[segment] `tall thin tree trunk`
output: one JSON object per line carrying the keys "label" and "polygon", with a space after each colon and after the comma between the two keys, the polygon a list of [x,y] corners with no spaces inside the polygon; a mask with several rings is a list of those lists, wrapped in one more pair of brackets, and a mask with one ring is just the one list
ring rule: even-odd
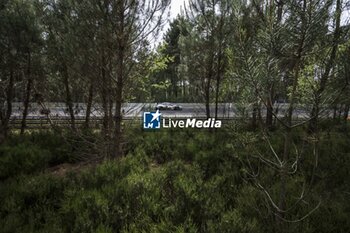
{"label": "tall thin tree trunk", "polygon": [[219,117],[218,116],[218,106],[220,89],[221,81],[223,70],[223,64],[222,60],[224,55],[222,51],[223,33],[222,29],[224,25],[223,16],[220,17],[220,22],[218,30],[219,34],[218,38],[219,42],[218,52],[217,63],[216,85],[215,106],[215,118]]}
{"label": "tall thin tree trunk", "polygon": [[101,77],[102,81],[100,85],[101,91],[102,104],[103,116],[103,133],[105,137],[105,139],[107,139],[109,135],[109,128],[108,124],[109,122],[108,117],[109,119],[108,102],[108,85],[106,75],[106,65],[104,51],[102,51],[101,64]]}
{"label": "tall thin tree trunk", "polygon": [[186,97],[186,81],[183,76],[182,81],[182,100],[184,103],[187,98]]}
{"label": "tall thin tree trunk", "polygon": [[115,157],[119,157],[122,156],[122,110],[121,112],[123,97],[124,71],[125,53],[126,46],[125,41],[124,22],[125,18],[124,13],[125,10],[123,1],[120,1],[117,7],[118,11],[118,17],[119,25],[118,30],[119,36],[117,40],[117,80],[116,95],[115,102],[116,100],[115,117]]}
{"label": "tall thin tree trunk", "polygon": [[1,119],[0,124],[0,145],[5,141],[5,137],[4,133],[5,133],[4,123],[4,119]]}
{"label": "tall thin tree trunk", "polygon": [[26,127],[26,117],[27,119],[29,105],[31,93],[32,85],[33,80],[31,74],[31,54],[32,53],[28,52],[27,71],[27,81],[26,92],[24,102],[24,107],[22,119],[21,125],[21,129],[20,134],[23,135]]}
{"label": "tall thin tree trunk", "polygon": [[337,106],[338,105],[334,104],[333,109],[333,118],[332,116],[334,123],[336,120],[337,110]]}
{"label": "tall thin tree trunk", "polygon": [[273,114],[274,108],[273,110],[274,94],[274,83],[272,83],[270,88],[269,95],[267,99],[266,108],[266,127],[269,129],[271,129],[273,125]]}
{"label": "tall thin tree trunk", "polygon": [[122,114],[121,110],[122,106],[122,101],[123,81],[123,70],[122,65],[123,67],[123,62],[121,61],[122,62],[118,62],[118,78],[116,95],[116,99],[115,118],[115,144],[116,142],[115,149],[116,149],[115,153],[115,157],[119,157],[122,156],[122,127],[121,129]]}
{"label": "tall thin tree trunk", "polygon": [[338,111],[337,122],[340,122],[342,114],[343,109],[343,105],[341,104]]}
{"label": "tall thin tree trunk", "polygon": [[175,68],[175,64],[174,64],[171,66],[173,71],[172,72],[171,76],[172,92],[172,97],[174,101],[178,101],[178,80],[176,76],[176,75],[175,71],[176,73],[174,66]]}
{"label": "tall thin tree trunk", "polygon": [[213,56],[211,53],[208,63],[208,70],[209,68],[207,75],[207,79],[205,83],[205,98],[206,116],[208,118],[210,118],[210,92],[211,82],[213,71],[213,66],[212,68],[213,62]]}
{"label": "tall thin tree trunk", "polygon": [[76,130],[75,123],[75,119],[73,105],[70,88],[68,68],[66,64],[64,62],[63,67],[63,80],[65,88],[66,94],[66,103],[70,114],[71,122],[71,127],[74,132]]}
{"label": "tall thin tree trunk", "polygon": [[208,82],[206,86],[205,95],[205,100],[206,116],[208,118],[210,118],[210,82],[208,79]]}
{"label": "tall thin tree trunk", "polygon": [[215,103],[215,118],[218,118],[218,110],[219,94],[220,82],[220,78],[217,79],[216,88]]}
{"label": "tall thin tree trunk", "polygon": [[336,19],[335,18],[336,24],[333,39],[332,47],[330,56],[326,64],[325,71],[321,78],[320,83],[319,89],[317,90],[315,103],[313,105],[311,113],[312,118],[309,123],[309,132],[313,132],[317,131],[318,126],[319,110],[320,106],[319,105],[321,101],[322,95],[326,87],[330,74],[332,68],[333,68],[338,48],[341,32],[340,28],[341,12],[341,0],[337,0],[336,3],[336,9],[335,13]]}
{"label": "tall thin tree trunk", "polygon": [[[281,220],[285,217],[285,212],[282,212],[286,209],[287,203],[287,198],[286,187],[288,171],[287,164],[290,156],[290,152],[293,141],[292,140],[292,123],[294,107],[296,96],[297,87],[298,85],[299,75],[302,57],[306,34],[305,23],[303,19],[301,24],[302,32],[297,52],[297,56],[294,65],[293,63],[294,77],[292,87],[287,115],[287,120],[285,128],[284,146],[283,153],[283,158],[282,163],[283,165],[280,170],[281,181],[280,190],[279,208],[283,210],[278,213],[277,225],[279,232],[283,233],[284,232],[288,232],[288,226],[285,221]],[[307,4],[306,0],[303,0],[303,12],[306,12]]]}
{"label": "tall thin tree trunk", "polygon": [[283,212],[286,208],[287,204],[286,195],[287,197],[286,186],[288,173],[287,169],[287,161],[289,160],[291,147],[293,142],[292,141],[292,120],[294,108],[294,104],[297,85],[299,77],[299,64],[296,64],[293,86],[291,94],[287,117],[287,126],[285,130],[284,142],[283,155],[283,165],[280,171],[281,181],[280,190],[279,195],[280,193],[279,207],[282,211],[278,213],[279,217],[277,221],[279,230],[281,232],[288,232],[286,224],[282,219],[285,218],[285,213]]}
{"label": "tall thin tree trunk", "polygon": [[90,119],[92,103],[93,99],[93,94],[94,86],[92,81],[91,79],[90,84],[88,98],[86,110],[85,121],[84,126],[85,128],[89,128]]}
{"label": "tall thin tree trunk", "polygon": [[[267,112],[266,113],[266,126],[268,129],[272,129],[273,125],[273,112],[274,110],[273,105],[275,101],[275,80],[272,80],[272,82],[270,86],[269,95],[267,99],[266,108]],[[281,0],[277,2],[277,24],[281,24],[280,23],[282,19],[283,10],[284,2],[285,1]],[[270,17],[274,16],[273,15],[272,10],[276,9],[275,8],[274,1],[272,0],[270,2]]]}
{"label": "tall thin tree trunk", "polygon": [[218,116],[218,109],[219,95],[220,91],[221,77],[221,58],[222,60],[221,48],[219,48],[218,61],[218,65],[216,81],[216,85],[215,102],[215,118],[219,117]]}
{"label": "tall thin tree trunk", "polygon": [[257,125],[258,111],[258,105],[256,102],[253,106],[252,116],[252,120],[251,124],[253,129],[256,129]]}
{"label": "tall thin tree trunk", "polygon": [[211,78],[211,68],[209,68],[210,70],[209,70],[207,79],[205,85],[205,100],[206,116],[208,118],[210,118],[210,92]]}
{"label": "tall thin tree trunk", "polygon": [[14,87],[14,72],[12,62],[10,65],[10,72],[9,81],[6,93],[6,111],[1,122],[0,133],[0,144],[7,138],[8,134],[8,126],[12,112],[13,91]]}
{"label": "tall thin tree trunk", "polygon": [[346,122],[348,120],[350,108],[350,104],[346,104],[344,109],[343,120]]}
{"label": "tall thin tree trunk", "polygon": [[106,70],[107,70],[106,57],[104,49],[103,48],[102,52],[100,68],[100,73],[102,81],[100,84],[101,95],[102,103],[103,119],[102,126],[103,124],[102,131],[103,137],[104,143],[103,141],[103,146],[101,149],[106,158],[110,158],[112,154],[112,126],[111,122],[112,118],[111,109],[111,95],[112,93],[110,92],[111,86],[111,82],[110,77],[108,77]]}

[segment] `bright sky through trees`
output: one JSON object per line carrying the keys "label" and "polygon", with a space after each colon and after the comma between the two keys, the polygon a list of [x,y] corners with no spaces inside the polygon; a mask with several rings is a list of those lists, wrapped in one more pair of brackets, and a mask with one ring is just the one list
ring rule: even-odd
{"label": "bright sky through trees", "polygon": [[[184,10],[184,6],[190,1],[188,0],[173,0],[171,1],[170,10],[170,17],[166,23],[161,34],[157,39],[155,44],[161,43],[163,35],[169,27],[169,23],[179,14],[181,13],[181,10]],[[350,4],[344,6],[346,9],[343,13],[341,21],[341,25],[345,25],[350,23]]]}

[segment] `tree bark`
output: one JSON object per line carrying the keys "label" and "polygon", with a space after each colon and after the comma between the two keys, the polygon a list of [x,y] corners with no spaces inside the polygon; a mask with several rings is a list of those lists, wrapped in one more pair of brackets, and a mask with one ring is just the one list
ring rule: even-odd
{"label": "tree bark", "polygon": [[[287,196],[286,190],[287,176],[288,176],[287,165],[288,159],[289,161],[291,147],[293,142],[292,139],[292,120],[294,108],[295,96],[299,77],[299,73],[300,65],[298,60],[295,68],[294,80],[293,81],[293,86],[291,94],[287,117],[287,126],[285,130],[284,144],[283,153],[283,165],[280,171],[281,181],[280,189],[280,193],[279,208],[283,211],[278,213],[279,218],[277,223],[279,228],[280,232],[288,232],[286,223],[281,219],[285,217],[285,213],[283,212],[286,208],[287,204],[286,196]],[[298,58],[299,61],[301,57],[301,49]],[[301,46],[303,43],[304,39],[302,39]]]}
{"label": "tree bark", "polygon": [[210,82],[209,79],[207,84],[206,85],[205,96],[205,100],[206,116],[208,118],[210,118]]}
{"label": "tree bark", "polygon": [[[266,126],[268,129],[272,129],[273,125],[273,110],[274,112],[273,104],[275,100],[275,80],[272,80],[270,87],[269,94],[269,95],[267,99],[266,108],[267,112],[266,113]],[[284,2],[283,0],[279,0],[278,2],[277,0],[277,24],[281,24],[280,23],[282,19],[283,10]],[[270,3],[270,9],[271,13],[270,14],[272,18],[272,10],[276,9],[275,8],[273,1],[274,0],[271,0]]]}
{"label": "tree bark", "polygon": [[217,70],[216,85],[215,102],[215,119],[217,119],[218,115],[218,106],[220,89],[221,79],[221,71],[222,73],[221,64],[222,56],[221,51],[221,47],[219,48],[218,57],[218,65],[217,63],[218,68]]}
{"label": "tree bark", "polygon": [[116,100],[115,117],[115,155],[114,153],[115,158],[122,156],[122,112],[121,112],[123,97],[124,71],[125,59],[126,40],[126,36],[124,30],[125,17],[124,12],[125,11],[124,6],[124,1],[118,1],[118,7],[117,5],[118,13],[118,18],[119,24],[118,28],[117,51],[117,80],[116,95],[115,102]]}
{"label": "tree bark", "polygon": [[269,129],[271,129],[273,125],[273,114],[274,108],[273,110],[274,94],[274,84],[273,82],[270,88],[270,92],[269,95],[267,99],[266,108],[267,112],[266,113],[266,127]]}
{"label": "tree bark", "polygon": [[107,139],[109,135],[109,119],[108,102],[109,104],[108,97],[108,84],[106,74],[106,68],[105,55],[103,50],[102,49],[101,64],[100,69],[101,73],[101,77],[102,81],[100,84],[102,86],[100,86],[102,102],[103,118],[103,133],[105,137],[105,139]]}
{"label": "tree bark", "polygon": [[218,78],[217,81],[216,88],[215,103],[215,119],[219,118],[218,117],[218,110],[219,94],[220,82],[220,78]]}
{"label": "tree bark", "polygon": [[252,122],[251,122],[253,130],[254,129],[256,129],[258,124],[257,125],[258,111],[258,104],[255,103],[253,106],[252,117]]}
{"label": "tree bark", "polygon": [[21,129],[20,134],[23,135],[26,127],[26,117],[27,119],[29,105],[31,93],[33,80],[31,74],[31,54],[32,53],[28,52],[27,71],[27,81],[26,92],[24,102],[24,107],[22,119],[21,125]]}
{"label": "tree bark", "polygon": [[208,64],[207,77],[205,81],[205,99],[206,115],[207,119],[209,119],[211,114],[210,113],[210,93],[211,81],[213,73],[213,66],[212,68],[213,62],[213,54],[211,54],[209,59]]}
{"label": "tree bark", "polygon": [[350,104],[346,104],[345,108],[344,109],[343,120],[346,122],[348,120],[350,108]]}
{"label": "tree bark", "polygon": [[338,48],[341,32],[340,28],[341,12],[341,0],[337,0],[336,3],[336,14],[335,12],[336,20],[335,18],[336,24],[333,39],[331,54],[326,65],[324,74],[322,76],[320,82],[320,86],[316,93],[316,98],[315,102],[311,111],[311,116],[312,118],[309,123],[309,132],[313,132],[317,131],[318,125],[319,109],[319,105],[321,101],[322,94],[324,91],[326,87],[330,74],[332,68],[333,68]]}
{"label": "tree bark", "polygon": [[110,158],[112,155],[113,147],[112,122],[113,120],[111,111],[112,107],[111,88],[111,79],[107,73],[108,69],[107,70],[106,54],[104,48],[102,48],[101,56],[100,73],[102,82],[101,82],[99,87],[100,87],[102,103],[103,118],[102,131],[103,138],[104,142],[103,141],[101,151],[102,149],[103,153],[106,158]]}
{"label": "tree bark", "polygon": [[8,123],[9,123],[12,112],[13,91],[14,85],[14,72],[12,62],[10,65],[10,69],[9,82],[6,93],[6,110],[4,114],[3,119],[1,119],[1,125],[0,130],[1,128],[0,135],[0,144],[7,138],[8,134]]}
{"label": "tree bark", "polygon": [[[286,191],[286,187],[288,171],[287,164],[290,156],[290,152],[293,141],[292,136],[292,121],[297,88],[298,85],[299,75],[303,51],[306,35],[305,23],[303,19],[301,23],[302,32],[297,52],[297,56],[295,59],[293,66],[294,76],[293,80],[292,89],[289,101],[289,106],[287,114],[287,120],[285,128],[285,133],[284,142],[282,166],[280,170],[281,182],[280,188],[280,192],[279,207],[281,211],[278,214],[277,225],[280,232],[288,232],[286,222],[282,220],[285,216],[285,212],[283,212],[286,208],[287,202],[286,198],[287,194]],[[306,0],[303,0],[303,12],[306,12],[307,4]]]}
{"label": "tree bark", "polygon": [[63,67],[63,80],[65,88],[66,94],[66,105],[67,105],[70,116],[71,125],[71,129],[74,131],[76,130],[75,121],[75,119],[73,105],[70,88],[68,68],[66,64],[64,62]]}
{"label": "tree bark", "polygon": [[94,87],[92,80],[91,79],[90,84],[88,98],[86,110],[85,121],[84,126],[85,128],[89,128],[90,119],[92,103],[93,99],[93,95]]}
{"label": "tree bark", "polygon": [[336,121],[337,113],[337,104],[334,104],[333,109],[333,121],[335,122]]}

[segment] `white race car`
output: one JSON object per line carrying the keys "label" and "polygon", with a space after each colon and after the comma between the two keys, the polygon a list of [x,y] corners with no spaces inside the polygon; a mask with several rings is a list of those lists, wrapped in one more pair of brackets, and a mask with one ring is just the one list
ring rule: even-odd
{"label": "white race car", "polygon": [[158,110],[182,110],[182,106],[175,104],[167,102],[163,102],[165,103],[161,103],[157,104],[155,109]]}

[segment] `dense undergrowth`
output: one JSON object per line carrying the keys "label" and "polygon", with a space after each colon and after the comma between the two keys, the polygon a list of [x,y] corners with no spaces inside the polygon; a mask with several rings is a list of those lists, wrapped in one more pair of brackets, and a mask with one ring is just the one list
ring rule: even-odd
{"label": "dense undergrowth", "polygon": [[[214,132],[195,130],[166,130],[146,132],[134,127],[126,132],[126,156],[118,160],[106,161],[58,176],[50,172],[48,168],[64,163],[79,163],[79,152],[84,146],[83,142],[72,145],[65,135],[58,136],[49,132],[32,133],[22,137],[14,135],[4,144],[0,146],[0,232],[278,232],[276,225],[276,216],[267,197],[262,190],[257,187],[256,179],[267,187],[272,197],[278,196],[279,178],[275,171],[262,163],[256,156],[259,153],[269,155],[270,150],[260,133],[235,128]],[[301,130],[294,132],[294,141],[301,154],[298,170],[302,172],[291,175],[287,183],[287,188],[290,204],[298,197],[301,183],[305,183],[308,188],[304,199],[286,215],[286,232],[350,232],[350,201],[349,169],[350,165],[350,137],[347,131],[334,128],[320,134],[318,145],[319,155],[316,167],[314,171],[314,145],[307,140],[308,135]],[[282,150],[283,140],[283,132],[277,130],[270,133],[270,141],[278,154]],[[255,169],[260,172],[255,180],[249,176],[250,172]],[[318,205],[320,206],[304,219],[301,219]]]}

